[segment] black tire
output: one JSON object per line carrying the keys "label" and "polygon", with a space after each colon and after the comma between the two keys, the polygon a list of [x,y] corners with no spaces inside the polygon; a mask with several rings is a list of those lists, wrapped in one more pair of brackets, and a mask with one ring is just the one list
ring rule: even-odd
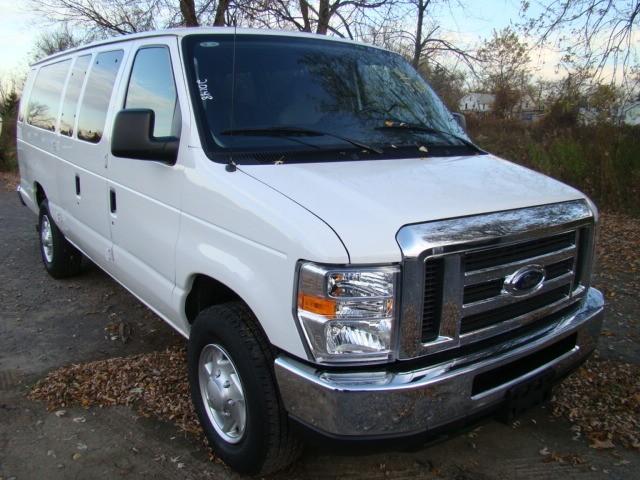
{"label": "black tire", "polygon": [[[57,279],[69,277],[78,274],[81,269],[82,259],[83,255],[71,244],[66,239],[55,223],[49,209],[47,200],[45,198],[40,205],[38,228],[40,252],[42,260],[46,270],[52,277]],[[46,253],[45,243],[43,237],[43,227],[47,221],[49,223],[51,236],[50,240],[49,253]]]}
{"label": "black tire", "polygon": [[[292,430],[277,389],[273,367],[274,355],[270,345],[257,325],[257,321],[247,306],[241,302],[230,302],[207,308],[200,313],[193,324],[188,345],[188,368],[191,393],[195,409],[213,452],[230,467],[238,472],[251,475],[272,473],[286,467],[296,460],[301,452],[302,444]],[[226,351],[240,377],[246,406],[246,427],[238,443],[229,443],[215,429],[205,407],[198,374],[200,355],[206,345],[217,344]]]}

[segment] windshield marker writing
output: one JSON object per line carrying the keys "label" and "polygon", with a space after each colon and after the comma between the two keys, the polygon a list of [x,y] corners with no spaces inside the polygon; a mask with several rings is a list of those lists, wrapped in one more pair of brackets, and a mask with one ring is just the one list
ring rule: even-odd
{"label": "windshield marker writing", "polygon": [[201,100],[204,101],[209,100],[213,100],[213,98],[209,92],[207,83],[209,79],[206,79],[202,80],[196,80],[199,89],[200,95]]}

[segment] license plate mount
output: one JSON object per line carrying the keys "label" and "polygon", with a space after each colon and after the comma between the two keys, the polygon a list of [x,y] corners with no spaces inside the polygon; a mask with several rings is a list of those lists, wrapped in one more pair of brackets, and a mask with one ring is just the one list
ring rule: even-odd
{"label": "license plate mount", "polygon": [[515,385],[506,391],[504,408],[500,417],[507,422],[511,422],[520,415],[534,407],[548,402],[551,398],[553,382],[555,376],[553,371],[546,371],[534,376]]}

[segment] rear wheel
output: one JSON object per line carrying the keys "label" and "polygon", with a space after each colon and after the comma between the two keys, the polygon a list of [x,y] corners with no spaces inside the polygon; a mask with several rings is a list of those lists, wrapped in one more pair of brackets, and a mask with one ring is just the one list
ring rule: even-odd
{"label": "rear wheel", "polygon": [[236,471],[247,474],[267,474],[285,468],[297,458],[301,450],[301,444],[294,434],[278,393],[273,368],[273,354],[270,346],[257,325],[257,321],[249,309],[240,301],[209,307],[200,313],[193,324],[188,347],[188,364],[191,393],[195,409],[211,447],[215,454]]}
{"label": "rear wheel", "polygon": [[40,208],[38,228],[40,244],[41,257],[46,270],[53,278],[64,278],[78,274],[81,268],[82,254],[68,242],[53,220],[49,208],[47,199],[41,202]]}

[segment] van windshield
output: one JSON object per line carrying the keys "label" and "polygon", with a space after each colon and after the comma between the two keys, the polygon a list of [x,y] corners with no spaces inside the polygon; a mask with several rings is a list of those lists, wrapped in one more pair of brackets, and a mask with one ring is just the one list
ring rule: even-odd
{"label": "van windshield", "polygon": [[371,158],[386,158],[385,153],[405,148],[427,151],[433,147],[442,147],[460,154],[473,146],[452,115],[422,77],[399,55],[376,48],[334,41],[286,36],[240,35],[192,35],[185,38],[185,48],[190,85],[204,142],[211,153],[239,153],[276,152],[315,153],[336,149],[359,152],[367,151]]}

